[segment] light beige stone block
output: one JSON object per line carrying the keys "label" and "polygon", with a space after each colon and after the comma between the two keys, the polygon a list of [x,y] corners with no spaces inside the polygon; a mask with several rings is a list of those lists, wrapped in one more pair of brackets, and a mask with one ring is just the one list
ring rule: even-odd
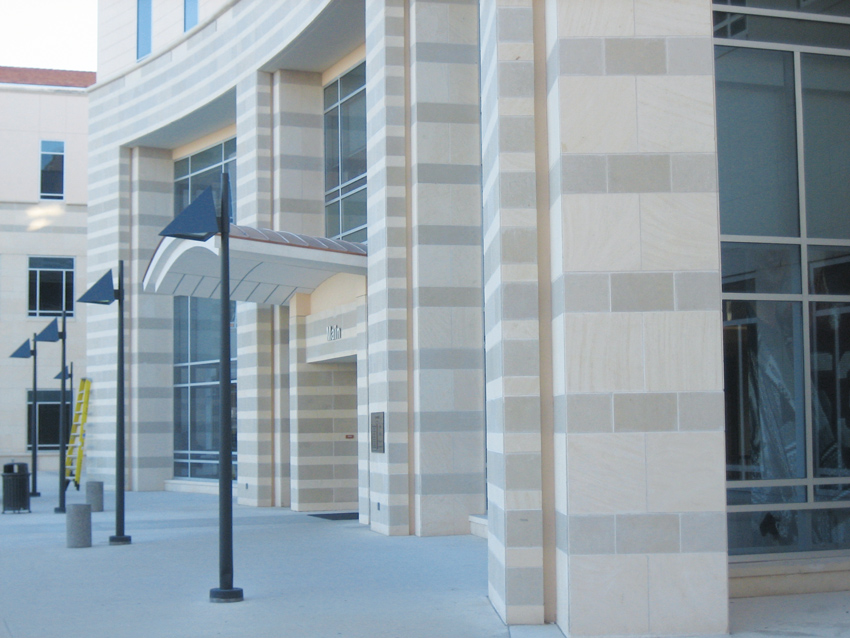
{"label": "light beige stone block", "polygon": [[641,513],[646,512],[647,477],[644,436],[640,434],[581,434],[567,436],[568,495],[569,510],[572,515],[591,514]]}
{"label": "light beige stone block", "polygon": [[687,35],[712,35],[712,20],[711,5],[701,0],[635,0],[634,5],[635,34],[640,36]]}
{"label": "light beige stone block", "polygon": [[569,588],[570,596],[569,635],[602,635],[647,634],[649,627],[647,574],[648,570],[647,556],[612,556],[594,555],[590,556],[572,556],[569,565]]}
{"label": "light beige stone block", "polygon": [[565,347],[567,386],[571,392],[590,393],[640,390],[644,388],[643,326],[641,314],[635,313],[619,313],[615,314],[571,314],[564,317],[566,340]]}
{"label": "light beige stone block", "polygon": [[653,392],[690,391],[722,391],[722,329],[720,313],[708,311],[670,312],[647,313],[644,317],[644,336],[646,371],[646,388]]}
{"label": "light beige stone block", "polygon": [[659,77],[641,77],[636,79],[638,119],[638,147],[641,152],[713,152],[716,146],[713,78],[709,76],[663,76]]}
{"label": "light beige stone block", "polygon": [[678,512],[723,511],[726,504],[724,450],[725,441],[723,432],[701,433],[680,433],[652,433],[646,435],[647,507],[650,512]]}
{"label": "light beige stone block", "polygon": [[597,271],[631,271],[640,269],[641,259],[641,220],[639,196],[630,194],[614,195],[566,195],[562,197],[564,270],[568,272]]}
{"label": "light beige stone block", "polygon": [[634,0],[573,0],[569,2],[559,2],[558,28],[560,37],[622,36],[629,36],[634,34]]}
{"label": "light beige stone block", "polygon": [[728,630],[728,567],[725,553],[719,552],[710,554],[649,555],[649,604],[650,634],[725,634]]}
{"label": "light beige stone block", "polygon": [[562,134],[561,151],[569,153],[627,153],[638,151],[638,131],[635,77],[604,77],[564,76],[559,79],[561,96],[560,123]]}
{"label": "light beige stone block", "polygon": [[640,195],[640,228],[642,267],[646,270],[715,270],[719,268],[719,239],[716,195],[711,193],[653,193]]}

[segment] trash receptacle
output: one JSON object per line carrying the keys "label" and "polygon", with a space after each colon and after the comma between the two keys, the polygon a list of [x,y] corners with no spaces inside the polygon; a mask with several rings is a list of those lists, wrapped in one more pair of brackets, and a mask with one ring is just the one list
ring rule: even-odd
{"label": "trash receptacle", "polygon": [[25,511],[30,512],[29,482],[29,475],[27,463],[10,463],[3,466],[2,482],[3,504],[3,513],[10,512],[20,512]]}

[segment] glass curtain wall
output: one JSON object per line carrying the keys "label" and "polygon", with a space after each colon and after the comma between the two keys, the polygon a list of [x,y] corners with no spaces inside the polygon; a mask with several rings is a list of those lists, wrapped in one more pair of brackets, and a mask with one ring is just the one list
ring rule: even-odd
{"label": "glass curtain wall", "polygon": [[325,229],[326,237],[358,242],[366,242],[366,196],[366,118],[365,63],[364,62],[324,88],[325,168]]}
{"label": "glass curtain wall", "polygon": [[[220,368],[220,303],[218,299],[174,297],[174,476],[178,478],[213,479],[218,477],[219,450]],[[236,140],[232,139],[175,162],[175,214],[181,211],[208,186],[212,186],[216,207],[220,204],[221,193],[220,184],[222,172],[227,172],[230,177],[232,201],[236,201],[235,186],[236,179],[235,164]],[[233,477],[236,477],[237,432],[236,409],[236,340],[235,303],[231,303],[230,312],[231,346],[231,391],[233,418]]]}
{"label": "glass curtain wall", "polygon": [[727,443],[727,473],[730,555],[850,550],[850,238],[850,22],[844,16],[850,15],[850,2],[732,1],[725,9],[715,2],[715,45]]}

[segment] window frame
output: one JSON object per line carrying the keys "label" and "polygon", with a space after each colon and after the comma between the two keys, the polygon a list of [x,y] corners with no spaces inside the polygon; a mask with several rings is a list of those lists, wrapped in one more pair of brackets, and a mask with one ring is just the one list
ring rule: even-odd
{"label": "window frame", "polygon": [[[29,256],[27,273],[28,291],[28,298],[27,315],[32,318],[43,317],[61,317],[64,308],[66,317],[73,317],[75,313],[75,303],[74,298],[76,257],[40,256]],[[61,307],[55,310],[42,308],[42,273],[57,272],[63,273],[61,280]],[[34,260],[70,260],[70,267],[65,267],[45,265],[34,265]],[[33,288],[35,288],[35,300],[33,300]],[[36,279],[33,283],[33,274]]]}
{"label": "window frame", "polygon": [[[40,140],[40,173],[39,198],[42,200],[63,201],[65,197],[65,173],[64,169],[65,157],[65,142],[61,140]],[[50,180],[50,173],[58,173],[60,182],[58,192],[45,192],[45,182]],[[55,158],[60,158],[61,164],[58,171],[46,169]],[[50,145],[61,145],[61,150],[51,149]],[[46,158],[51,158],[47,160],[47,166],[45,163]]]}

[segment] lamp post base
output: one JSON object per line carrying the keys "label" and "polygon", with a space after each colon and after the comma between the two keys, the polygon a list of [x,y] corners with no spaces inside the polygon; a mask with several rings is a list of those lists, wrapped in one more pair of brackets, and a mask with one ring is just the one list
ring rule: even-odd
{"label": "lamp post base", "polygon": [[64,507],[55,507],[54,509],[54,513],[61,514],[67,513]]}
{"label": "lamp post base", "polygon": [[239,602],[243,600],[243,590],[239,588],[224,589],[220,588],[214,588],[210,590],[210,602],[222,603],[227,602]]}
{"label": "lamp post base", "polygon": [[41,496],[41,493],[37,491],[32,491],[29,493],[30,497],[37,497]]}
{"label": "lamp post base", "polygon": [[126,535],[113,535],[109,537],[109,545],[126,545],[131,544],[131,537]]}

